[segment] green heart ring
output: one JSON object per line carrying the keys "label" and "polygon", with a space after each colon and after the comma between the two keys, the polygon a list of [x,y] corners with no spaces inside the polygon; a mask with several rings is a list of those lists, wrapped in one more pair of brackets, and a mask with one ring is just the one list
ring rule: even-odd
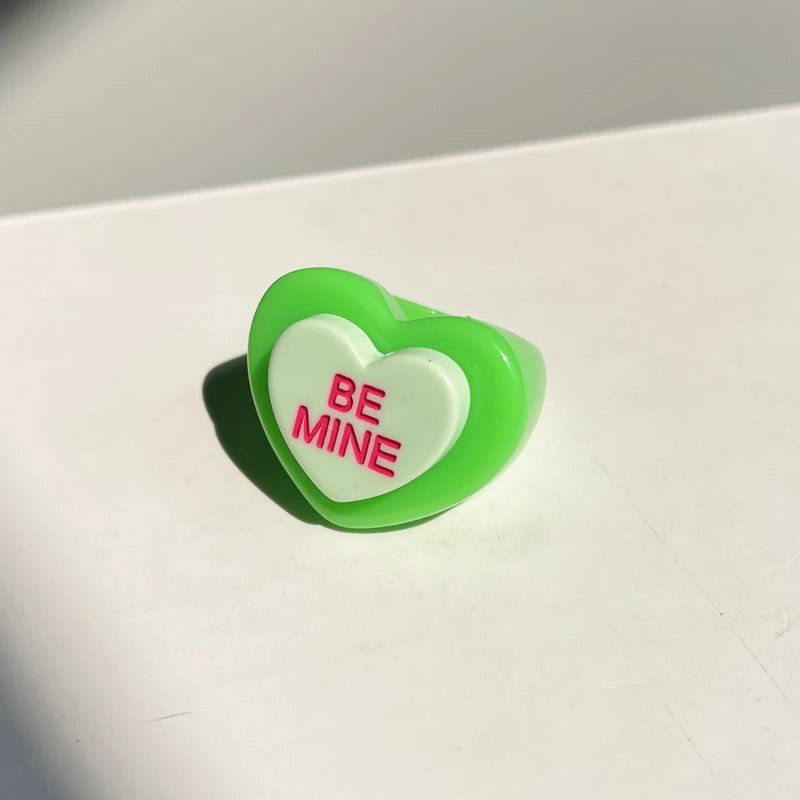
{"label": "green heart ring", "polygon": [[344,528],[364,530],[398,526],[427,518],[458,504],[484,486],[513,460],[532,432],[542,406],[545,387],[545,365],[537,348],[517,335],[469,317],[452,316],[394,296],[374,282],[353,273],[329,268],[308,268],[286,274],[270,286],[257,307],[250,329],[247,360],[251,392],[262,426],[280,462],[311,506],[330,523]]}

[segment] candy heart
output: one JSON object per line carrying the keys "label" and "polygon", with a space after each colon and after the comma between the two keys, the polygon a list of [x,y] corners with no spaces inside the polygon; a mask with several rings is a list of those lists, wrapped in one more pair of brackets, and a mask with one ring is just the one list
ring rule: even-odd
{"label": "candy heart", "polygon": [[359,500],[387,493],[402,486],[427,470],[448,451],[463,429],[469,407],[469,386],[462,370],[450,357],[430,348],[411,348],[383,356],[360,328],[342,317],[322,313],[294,323],[278,338],[269,361],[268,384],[273,411],[284,440],[302,469],[325,496],[338,503]]}
{"label": "candy heart", "polygon": [[542,406],[545,385],[544,364],[537,348],[514,334],[471,318],[450,316],[393,296],[377,284],[350,272],[314,267],[287,274],[270,286],[259,304],[251,326],[248,349],[248,369],[255,406],[275,454],[310,504],[332,524],[353,529],[378,529],[426,518],[457,504],[485,485],[512,460],[532,430]]}

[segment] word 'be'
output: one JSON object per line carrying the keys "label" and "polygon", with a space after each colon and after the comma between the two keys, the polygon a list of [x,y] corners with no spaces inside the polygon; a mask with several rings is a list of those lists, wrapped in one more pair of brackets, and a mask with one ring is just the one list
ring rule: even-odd
{"label": "word 'be'", "polygon": [[[401,442],[366,429],[360,440],[352,423],[332,414],[322,414],[312,427],[310,423],[308,406],[300,405],[297,410],[292,433],[294,439],[302,438],[306,444],[315,443],[316,447],[346,458],[349,451],[356,463],[387,477],[393,477],[395,473],[386,463],[395,463]],[[342,414],[353,413],[356,419],[378,427],[380,419],[369,412],[379,413],[381,406],[379,400],[387,396],[384,390],[368,384],[362,385],[356,400],[357,383],[349,377],[336,373],[333,378],[327,400],[327,407]]]}

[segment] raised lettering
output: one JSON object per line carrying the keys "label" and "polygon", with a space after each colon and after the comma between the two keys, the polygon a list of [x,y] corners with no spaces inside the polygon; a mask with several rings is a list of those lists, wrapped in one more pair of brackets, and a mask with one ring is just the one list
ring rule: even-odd
{"label": "raised lettering", "polygon": [[[369,460],[368,467],[374,471],[389,477],[394,477],[395,472],[391,469],[378,463],[379,458],[391,463],[397,462],[397,455],[390,451],[401,449],[401,443],[379,434],[375,436]],[[390,448],[389,450],[382,449],[385,447]]]}
{"label": "raised lettering", "polygon": [[343,412],[349,412],[352,408],[354,403],[353,396],[357,384],[350,378],[342,374],[336,373],[332,382],[328,398],[328,406],[333,409]]}
{"label": "raised lettering", "polygon": [[378,412],[381,408],[381,404],[370,398],[369,395],[372,394],[377,398],[381,398],[385,397],[385,391],[377,387],[368,384],[364,384],[361,389],[355,413],[355,416],[359,419],[375,425],[379,424],[378,418],[364,412],[365,407]]}
{"label": "raised lettering", "polygon": [[345,423],[342,434],[338,455],[344,457],[347,451],[348,443],[350,443],[354,458],[358,464],[362,465],[365,463],[369,449],[370,441],[372,434],[369,430],[365,431],[361,442],[359,443],[357,435],[353,426],[351,423]]}
{"label": "raised lettering", "polygon": [[298,408],[292,433],[293,438],[298,439],[302,433],[303,440],[309,444],[316,436],[316,446],[321,449],[323,446],[330,418],[327,414],[322,415],[312,428],[309,427],[309,409],[305,406],[301,404]]}

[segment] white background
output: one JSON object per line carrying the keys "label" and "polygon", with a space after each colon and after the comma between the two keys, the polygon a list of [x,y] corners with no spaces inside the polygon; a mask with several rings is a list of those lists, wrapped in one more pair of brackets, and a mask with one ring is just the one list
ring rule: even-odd
{"label": "white background", "polygon": [[[2,725],[14,733],[2,797],[115,798],[649,798],[795,798],[800,796],[800,432],[799,419],[800,110],[796,109],[367,172],[0,222],[0,319],[4,374],[0,389],[0,696]],[[549,388],[540,424],[520,459],[492,485],[461,506],[420,527],[383,535],[347,535],[298,519],[252,484],[221,447],[201,393],[210,371],[244,351],[250,316],[266,285],[289,268],[311,264],[339,265],[367,274],[402,296],[504,325],[538,343],[548,364]],[[215,390],[228,398],[242,388],[242,372]]]}

